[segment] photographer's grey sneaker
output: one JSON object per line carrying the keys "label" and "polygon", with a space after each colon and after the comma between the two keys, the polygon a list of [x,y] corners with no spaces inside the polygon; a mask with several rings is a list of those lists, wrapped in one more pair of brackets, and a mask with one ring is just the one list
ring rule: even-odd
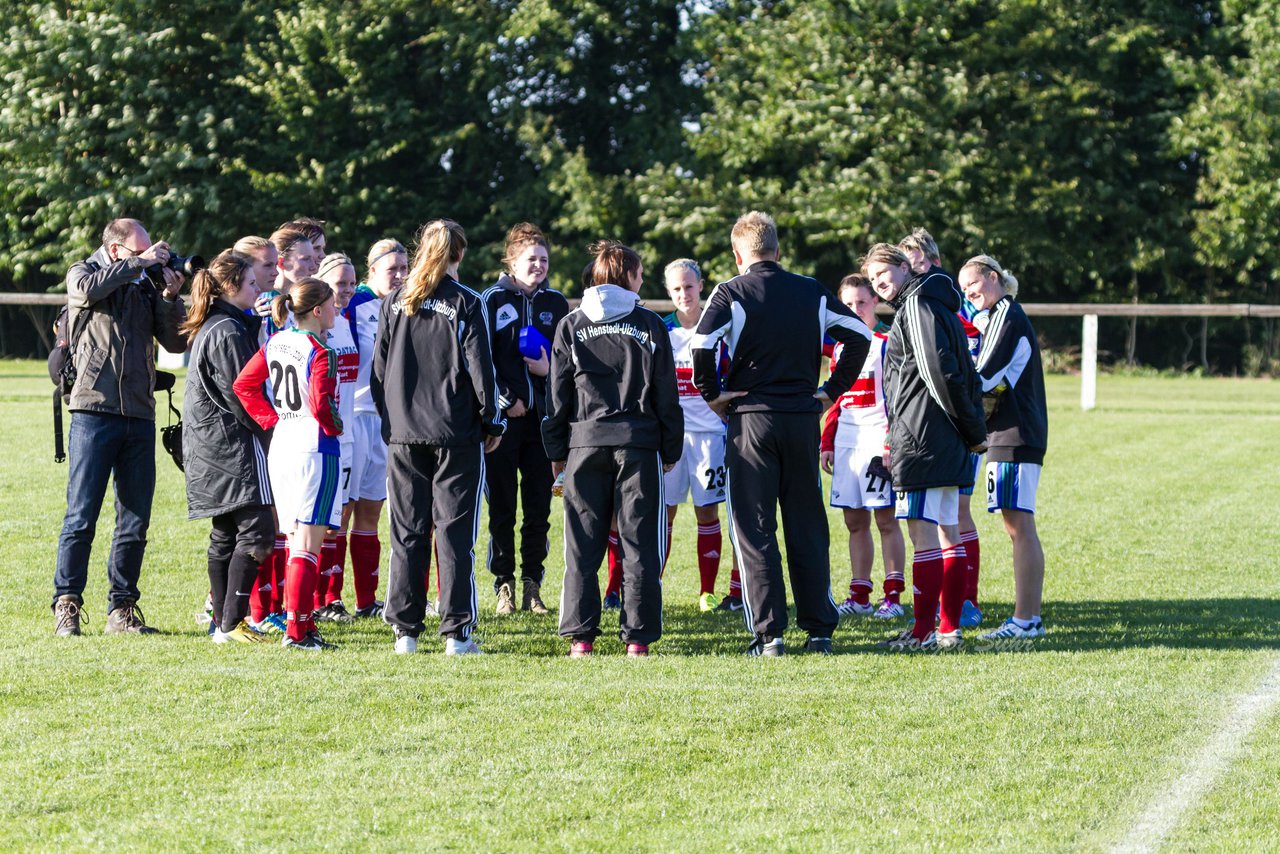
{"label": "photographer's grey sneaker", "polygon": [[516,613],[513,584],[509,582],[504,582],[499,587],[497,591],[497,603],[495,613],[498,615],[510,615]]}
{"label": "photographer's grey sneaker", "polygon": [[127,599],[122,601],[120,605],[109,613],[104,630],[105,634],[127,633],[146,634],[154,634],[159,632],[154,628],[146,625],[144,617],[135,600]]}
{"label": "photographer's grey sneaker", "polygon": [[529,611],[535,614],[544,615],[550,613],[543,602],[540,597],[540,583],[525,579],[523,589],[522,610]]}
{"label": "photographer's grey sneaker", "polygon": [[82,612],[82,601],[80,597],[73,594],[65,594],[57,598],[53,610],[55,621],[55,636],[62,637],[81,636],[80,624]]}

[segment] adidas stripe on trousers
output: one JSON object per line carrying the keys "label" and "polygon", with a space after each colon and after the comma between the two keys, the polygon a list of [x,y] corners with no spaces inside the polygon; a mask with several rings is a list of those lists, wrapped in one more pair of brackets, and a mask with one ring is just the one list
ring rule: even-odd
{"label": "adidas stripe on trousers", "polygon": [[662,600],[661,581],[666,534],[666,514],[663,473],[658,451],[627,448],[585,448],[570,448],[564,486],[565,518],[565,574],[562,592],[559,635],[589,641],[599,636],[602,602],[598,572],[607,550],[612,516],[616,510],[622,573],[622,603],[619,634],[624,643],[651,644],[662,634]]}
{"label": "adidas stripe on trousers", "polygon": [[777,524],[780,508],[789,574],[799,627],[817,637],[830,637],[839,620],[830,590],[829,533],[819,471],[819,415],[815,413],[750,412],[729,415],[726,454],[730,532],[742,580],[745,618],[749,632],[779,638],[788,624],[787,602]]}
{"label": "adidas stripe on trousers", "polygon": [[425,629],[426,577],[432,558],[433,537],[439,563],[440,629],[441,636],[467,639],[478,621],[478,594],[475,576],[474,546],[477,538],[484,471],[484,457],[482,445],[447,447],[419,444],[390,444],[387,457],[389,518],[392,551],[384,615],[385,621],[416,637]]}

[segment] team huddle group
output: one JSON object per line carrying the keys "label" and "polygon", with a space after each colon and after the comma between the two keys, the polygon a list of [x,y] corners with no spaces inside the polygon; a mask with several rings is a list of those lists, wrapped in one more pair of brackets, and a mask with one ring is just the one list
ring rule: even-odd
{"label": "team huddle group", "polygon": [[[1015,613],[986,639],[1034,639],[1045,634],[1039,613],[1044,562],[1034,523],[1035,498],[1048,430],[1036,333],[1015,300],[1018,282],[987,255],[967,260],[956,279],[943,270],[934,240],[920,228],[897,244],[875,244],[835,293],[780,266],[777,227],[768,215],[751,211],[735,223],[730,240],[739,275],[717,286],[703,305],[699,264],[679,258],[664,267],[665,287],[677,311],[663,319],[639,304],[644,269],[637,252],[613,240],[593,245],[577,310],[547,284],[550,242],[533,224],[519,223],[508,233],[501,277],[482,293],[459,281],[468,241],[458,223],[439,219],[422,226],[413,255],[397,240],[379,240],[367,252],[363,284],[351,257],[327,250],[323,224],[310,218],[285,223],[268,238],[244,237],[194,276],[182,331],[189,349],[182,436],[190,518],[212,519],[208,556],[210,633],[215,642],[259,643],[280,632],[286,649],[331,649],[316,624],[379,616],[393,628],[396,653],[415,652],[428,619],[438,619],[446,654],[475,654],[480,605],[474,558],[482,500],[489,504],[489,562],[499,615],[548,611],[541,598],[553,495],[564,495],[564,571],[558,626],[572,657],[592,656],[604,609],[616,609],[628,656],[643,657],[662,634],[662,580],[678,505],[691,499],[696,517],[700,610],[743,611],[752,655],[781,656],[788,613],[781,546],[806,649],[826,654],[841,616],[904,620],[905,520],[913,543],[913,621],[884,645],[898,651],[956,649],[964,627],[980,626],[978,534],[968,505],[984,451],[988,510],[1001,513],[1014,545]],[[832,475],[830,505],[844,510],[852,572],[847,599],[837,605],[830,591],[829,538],[819,468]],[[726,503],[735,560],[726,596],[715,596],[721,553],[720,503]],[[377,599],[382,548],[377,530],[385,502],[390,515],[391,551],[385,601]],[[879,534],[884,570],[883,597],[872,602],[873,528]],[[876,319],[881,300],[897,309],[889,330]],[[349,551],[354,601],[343,598]],[[819,387],[822,359],[830,356],[830,378]],[[608,557],[608,580],[602,592],[597,570]],[[432,558],[437,567],[437,596],[429,595]]]}

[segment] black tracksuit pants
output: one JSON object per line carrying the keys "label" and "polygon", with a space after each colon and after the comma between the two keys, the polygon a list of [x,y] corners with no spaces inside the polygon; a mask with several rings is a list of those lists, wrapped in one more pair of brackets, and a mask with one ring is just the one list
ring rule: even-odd
{"label": "black tracksuit pants", "polygon": [[489,568],[493,575],[495,592],[501,583],[514,583],[516,566],[515,525],[517,513],[517,497],[522,508],[520,558],[522,578],[541,584],[544,576],[544,564],[547,554],[553,479],[550,462],[542,444],[540,418],[532,412],[518,418],[509,418],[501,444],[486,458],[486,485],[489,508]]}
{"label": "black tracksuit pants", "polygon": [[485,461],[482,445],[451,447],[424,445],[390,444],[387,457],[389,514],[392,552],[384,615],[385,621],[416,638],[425,628],[426,577],[431,561],[434,528],[434,541],[438,564],[441,621],[439,635],[465,640],[478,621],[478,596],[474,567],[474,547],[477,538]]}
{"label": "black tracksuit pants", "polygon": [[606,553],[612,516],[616,510],[622,569],[622,603],[619,634],[624,643],[651,644],[662,634],[662,599],[661,582],[666,533],[664,483],[660,457],[657,451],[626,448],[571,448],[568,458],[564,488],[566,565],[561,604],[560,635],[579,640],[592,640],[598,636],[602,605],[598,571]]}
{"label": "black tracksuit pants", "polygon": [[275,539],[276,525],[270,506],[248,506],[212,517],[212,527],[208,552],[208,571],[214,620],[225,633],[231,631],[250,613],[250,594],[258,573],[258,566],[271,552]]}
{"label": "black tracksuit pants", "polygon": [[726,457],[732,540],[742,579],[746,627],[755,634],[779,638],[788,624],[787,601],[777,531],[777,518],[780,505],[792,592],[796,605],[798,626],[816,637],[830,637],[839,620],[830,590],[829,531],[819,472],[819,416],[815,414],[767,412],[732,413],[728,420]]}

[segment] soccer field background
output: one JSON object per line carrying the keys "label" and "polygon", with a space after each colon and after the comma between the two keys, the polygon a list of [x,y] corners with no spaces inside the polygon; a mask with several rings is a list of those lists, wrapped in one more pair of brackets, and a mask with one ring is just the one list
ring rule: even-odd
{"label": "soccer field background", "polygon": [[[570,661],[555,628],[562,567],[559,501],[553,507],[552,549],[544,595],[554,614],[497,619],[481,540],[477,552],[483,657],[445,659],[440,641],[424,635],[424,655],[394,656],[389,628],[373,620],[324,628],[341,649],[321,655],[288,653],[277,646],[214,646],[193,618],[204,602],[206,522],[187,522],[182,477],[159,447],[157,494],[141,585],[145,615],[162,636],[104,637],[107,553],[113,510],[106,501],[86,590],[86,637],[55,640],[49,607],[56,541],[65,507],[66,466],[52,462],[51,388],[41,362],[0,362],[3,429],[0,609],[0,850],[315,848],[626,851],[957,849],[1106,850],[1168,804],[1176,782],[1202,773],[1202,751],[1280,660],[1280,556],[1274,511],[1280,506],[1280,384],[1268,381],[1102,376],[1096,412],[1078,411],[1078,378],[1049,376],[1050,447],[1040,488],[1038,522],[1046,554],[1045,638],[1029,651],[893,656],[874,650],[885,625],[845,620],[835,638],[837,657],[744,658],[747,635],[739,615],[698,613],[693,513],[681,510],[664,587],[666,633],[648,660],[626,660],[610,614],[594,660]],[[1251,730],[1216,785],[1184,805],[1162,849],[1263,850],[1280,846],[1280,717],[1273,711]],[[998,519],[981,512],[982,600],[991,627],[1011,612],[1010,549]],[[833,588],[841,599],[849,570],[842,522],[831,512]]]}

